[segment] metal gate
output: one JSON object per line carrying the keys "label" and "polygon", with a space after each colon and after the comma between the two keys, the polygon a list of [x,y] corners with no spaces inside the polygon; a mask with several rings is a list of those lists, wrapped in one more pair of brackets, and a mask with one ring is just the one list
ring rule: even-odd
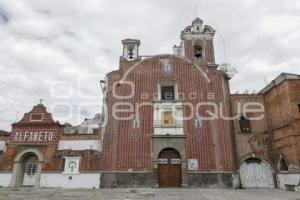
{"label": "metal gate", "polygon": [[270,165],[258,159],[251,159],[247,160],[242,164],[240,168],[240,172],[241,180],[243,188],[274,188],[274,182],[272,172]]}
{"label": "metal gate", "polygon": [[32,156],[24,160],[24,167],[23,184],[21,185],[26,186],[34,186],[35,181],[36,177],[37,170],[38,164],[38,160],[36,156]]}

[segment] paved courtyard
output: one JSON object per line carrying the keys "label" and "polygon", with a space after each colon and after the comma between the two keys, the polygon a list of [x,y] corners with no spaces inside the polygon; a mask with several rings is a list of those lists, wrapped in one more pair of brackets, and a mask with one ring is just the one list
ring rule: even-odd
{"label": "paved courtyard", "polygon": [[238,190],[206,189],[112,189],[90,190],[77,190],[55,189],[42,189],[36,190],[23,188],[19,190],[0,189],[0,200],[95,200],[140,200],[144,199],[151,200],[218,200],[300,200],[300,195],[299,193],[276,190]]}

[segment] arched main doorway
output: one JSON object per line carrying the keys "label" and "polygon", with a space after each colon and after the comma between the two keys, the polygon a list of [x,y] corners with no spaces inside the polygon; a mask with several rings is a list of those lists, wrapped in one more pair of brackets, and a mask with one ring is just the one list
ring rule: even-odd
{"label": "arched main doorway", "polygon": [[37,174],[38,166],[38,158],[36,155],[32,153],[25,154],[22,160],[22,186],[34,186]]}
{"label": "arched main doorway", "polygon": [[249,158],[243,162],[240,168],[240,175],[243,188],[274,188],[274,183],[272,171],[271,167],[268,163],[257,158]]}
{"label": "arched main doorway", "polygon": [[43,154],[40,150],[32,148],[28,149],[26,149],[20,152],[15,156],[14,161],[12,176],[11,180],[10,187],[15,188],[17,188],[21,186],[32,186],[36,188],[40,188],[40,182],[42,167],[44,160]]}
{"label": "arched main doorway", "polygon": [[166,148],[159,153],[158,160],[158,179],[159,187],[181,187],[182,182],[181,163],[181,157],[179,153],[175,149],[171,148]]}

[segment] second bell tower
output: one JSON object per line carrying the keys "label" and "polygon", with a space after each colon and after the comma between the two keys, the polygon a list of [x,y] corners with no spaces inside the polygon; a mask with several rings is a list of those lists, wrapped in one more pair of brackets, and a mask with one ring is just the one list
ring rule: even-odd
{"label": "second bell tower", "polygon": [[193,20],[192,25],[188,26],[183,30],[181,34],[181,38],[182,42],[180,46],[174,46],[174,54],[178,55],[183,56],[192,61],[204,63],[209,64],[214,64],[214,55],[213,40],[215,32],[215,30],[211,27],[207,25],[203,25],[203,21],[199,18],[195,18],[197,19]]}

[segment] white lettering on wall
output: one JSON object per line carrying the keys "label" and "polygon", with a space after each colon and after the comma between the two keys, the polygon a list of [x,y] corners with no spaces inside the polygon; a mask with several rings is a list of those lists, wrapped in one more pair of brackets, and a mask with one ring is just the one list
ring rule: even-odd
{"label": "white lettering on wall", "polygon": [[13,142],[45,142],[52,141],[55,139],[54,136],[54,132],[52,131],[17,131],[19,132],[15,132],[13,137],[12,138]]}

